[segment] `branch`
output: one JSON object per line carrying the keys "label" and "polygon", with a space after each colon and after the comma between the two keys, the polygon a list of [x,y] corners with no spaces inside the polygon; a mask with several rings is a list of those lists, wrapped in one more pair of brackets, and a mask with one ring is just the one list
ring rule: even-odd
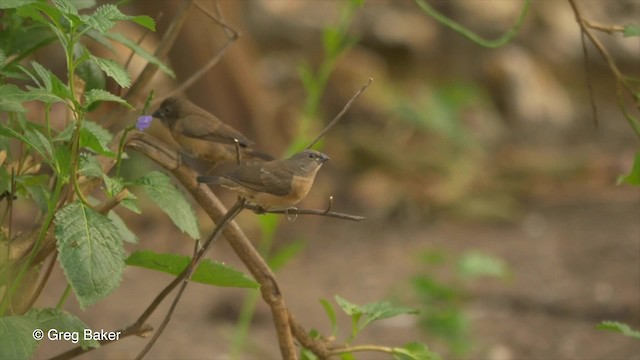
{"label": "branch", "polygon": [[249,204],[245,204],[244,208],[251,210],[259,214],[267,213],[280,214],[312,215],[324,216],[347,220],[360,222],[366,220],[366,218],[361,216],[354,215],[330,211],[317,209],[298,209],[294,208],[290,209],[274,210],[265,210],[255,205]]}
{"label": "branch", "polygon": [[[270,307],[273,315],[282,357],[286,359],[296,359],[296,350],[290,328],[288,312],[285,303],[274,276],[267,264],[237,224],[233,221],[224,229],[223,234],[235,252],[247,268],[256,281],[260,284],[261,296]],[[171,171],[176,178],[189,192],[215,223],[220,223],[227,210],[206,184],[199,184],[196,180],[197,174],[190,168],[179,162],[177,152],[168,149],[163,143],[144,133],[140,133],[128,144],[129,148],[139,151],[160,165]],[[169,161],[165,161],[168,157]]]}
{"label": "branch", "polygon": [[182,285],[179,290],[169,310],[157,331],[145,347],[136,358],[138,360],[142,359],[156,342],[168,324],[175,309],[190,279],[193,272],[200,263],[211,244],[218,239],[222,232],[237,215],[243,210],[244,200],[239,200],[235,205],[228,210],[221,221],[217,224],[212,233],[205,243],[202,248],[198,250],[197,243],[194,251],[194,255],[191,262],[180,276],[182,281]]}
{"label": "branch", "polygon": [[[604,59],[616,79],[618,86],[625,90],[635,101],[636,108],[640,109],[640,104],[636,98],[633,86],[628,81],[622,73],[615,62],[615,61],[608,51],[591,30],[594,25],[584,18],[575,1],[576,0],[568,0],[573,10],[577,22],[581,29],[582,34],[586,35]],[[623,114],[638,137],[640,137],[640,122],[635,118],[629,115],[624,109],[624,104],[622,104]]]}
{"label": "branch", "polygon": [[306,149],[309,149],[319,141],[321,137],[325,135],[342,117],[346,112],[352,105],[355,100],[366,90],[373,80],[372,78],[369,78],[367,83],[359,89],[353,97],[352,97],[338,114],[312,142],[308,145]]}

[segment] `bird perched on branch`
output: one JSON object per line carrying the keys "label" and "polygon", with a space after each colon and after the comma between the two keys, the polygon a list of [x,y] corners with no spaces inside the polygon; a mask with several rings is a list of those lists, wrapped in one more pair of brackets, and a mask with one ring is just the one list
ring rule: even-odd
{"label": "bird perched on branch", "polygon": [[219,185],[236,192],[247,200],[256,204],[264,210],[289,208],[299,202],[307,195],[313,184],[316,175],[321,165],[329,159],[328,155],[312,150],[306,150],[283,160],[275,160],[263,162],[250,162],[239,165],[221,176],[201,176],[197,177],[197,182]]}
{"label": "bird perched on branch", "polygon": [[224,123],[215,116],[184,98],[176,97],[171,97],[164,100],[152,116],[159,119],[167,127],[178,144],[189,154],[200,159],[215,163],[225,160],[232,160],[236,159],[235,141],[237,140],[242,157],[248,160],[273,160],[273,156],[251,149],[253,142],[232,127]]}

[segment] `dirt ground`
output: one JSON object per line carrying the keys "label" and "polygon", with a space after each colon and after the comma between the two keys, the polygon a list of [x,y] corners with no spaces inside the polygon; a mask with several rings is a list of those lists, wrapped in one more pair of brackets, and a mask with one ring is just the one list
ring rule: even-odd
{"label": "dirt ground", "polygon": [[[520,221],[507,225],[442,220],[429,223],[392,223],[373,218],[361,224],[322,218],[299,218],[293,223],[285,222],[278,236],[278,245],[303,237],[308,242],[304,251],[277,274],[288,305],[304,326],[328,333],[330,325],[318,301],[338,294],[353,302],[364,303],[406,296],[408,280],[421,269],[416,254],[427,249],[437,249],[453,255],[474,249],[505,259],[514,274],[510,281],[470,281],[465,313],[471,320],[471,351],[461,357],[468,359],[640,359],[640,342],[615,334],[594,330],[595,325],[603,319],[623,321],[636,328],[640,327],[640,204],[638,190],[613,186],[600,194],[529,205]],[[162,338],[148,355],[148,359],[226,359],[244,290],[190,284]],[[66,309],[78,315],[93,329],[116,330],[131,323],[171,278],[151,271],[129,268],[125,274],[122,287],[113,295],[84,312],[79,310],[74,299],[68,302]],[[362,344],[400,345],[410,341],[423,341],[450,358],[442,343],[420,330],[413,316],[405,316],[373,324],[363,332],[355,343]],[[245,359],[279,358],[268,309],[260,303],[249,337]],[[156,250],[189,253],[191,242],[166,222],[143,227],[147,233],[140,246]],[[134,357],[146,343],[142,338],[130,338],[87,354],[82,358],[119,359]],[[40,307],[55,303],[64,289],[62,273],[58,269],[40,301]],[[242,268],[226,244],[220,243],[214,249],[210,257]],[[46,358],[70,347],[68,343],[47,342],[39,348],[36,358]],[[386,354],[360,353],[358,359],[387,359]],[[151,324],[156,328],[167,305],[152,318]],[[340,322],[342,337],[347,333],[348,323],[343,315]],[[254,214],[245,214],[239,221],[247,223]]]}

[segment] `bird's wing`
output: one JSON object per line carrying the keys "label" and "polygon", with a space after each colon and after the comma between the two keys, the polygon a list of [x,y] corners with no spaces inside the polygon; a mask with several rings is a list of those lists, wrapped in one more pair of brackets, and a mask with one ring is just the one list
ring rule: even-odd
{"label": "bird's wing", "polygon": [[248,164],[238,167],[226,176],[239,184],[256,191],[267,193],[279,196],[286,196],[291,192],[291,188],[292,173],[280,167],[280,162],[275,163],[259,163]]}
{"label": "bird's wing", "polygon": [[216,119],[211,119],[209,114],[205,115],[196,113],[184,117],[176,126],[180,126],[183,134],[188,137],[200,139],[215,142],[230,144],[234,144],[234,139],[237,139],[241,145],[245,147],[254,144],[238,131]]}

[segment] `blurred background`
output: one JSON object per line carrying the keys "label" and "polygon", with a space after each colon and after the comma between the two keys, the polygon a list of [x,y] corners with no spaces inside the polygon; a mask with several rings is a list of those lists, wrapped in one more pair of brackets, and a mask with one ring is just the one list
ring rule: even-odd
{"label": "blurred background", "polygon": [[[306,328],[329,334],[331,325],[317,299],[340,296],[359,304],[385,300],[421,310],[420,316],[404,316],[370,325],[354,343],[399,346],[411,341],[422,341],[447,358],[508,360],[513,359],[640,359],[639,341],[594,329],[601,320],[616,320],[640,327],[640,200],[638,188],[616,184],[617,176],[629,172],[639,141],[619,110],[614,77],[589,43],[589,75],[599,116],[596,124],[589,97],[579,28],[568,1],[534,1],[517,37],[504,47],[486,50],[435,21],[411,1],[367,0],[359,7],[348,1],[253,0],[249,1],[218,1],[224,18],[241,35],[216,66],[184,94],[255,141],[258,148],[280,157],[314,138],[371,76],[373,83],[322,141],[321,149],[333,159],[323,167],[309,196],[299,207],[324,209],[333,195],[333,210],[366,216],[367,222],[356,223],[321,217],[301,216],[291,221],[243,213],[237,221],[259,248],[268,239],[271,255],[283,248],[295,255],[276,272],[288,306]],[[248,291],[191,284],[150,358],[227,358],[237,337],[236,323]],[[132,267],[126,271],[122,287],[106,300],[81,313],[73,299],[66,306],[94,328],[118,329],[132,322],[172,277]],[[177,74],[175,81],[158,74],[153,87],[159,96],[170,91],[214,57],[226,41],[224,30],[194,6],[167,61]],[[429,1],[434,8],[488,38],[496,38],[513,26],[523,5],[520,1],[489,0]],[[141,242],[129,248],[190,254],[194,245],[156,208],[147,205],[143,216],[120,213]],[[240,358],[278,358],[278,352],[269,309],[259,302]],[[605,24],[624,25],[639,19],[640,1],[579,1],[586,18]],[[145,37],[143,46],[153,51],[181,1],[131,1],[122,10],[129,14],[146,14],[158,19],[158,32]],[[640,77],[640,38],[597,34],[626,74]],[[90,354],[86,358],[134,358],[145,341],[130,338]],[[225,242],[218,243],[209,257],[244,269]],[[153,164],[134,153],[125,168],[131,178],[155,168]],[[60,284],[60,292],[46,290],[39,303],[43,305],[56,302],[64,288],[64,276],[58,268],[51,279]],[[38,357],[56,354],[66,346],[49,342],[39,349]],[[155,121],[149,130],[154,135],[174,145],[167,130]],[[339,314],[339,343],[350,333],[348,318]],[[214,228],[210,220],[196,207],[204,234]],[[145,61],[134,58],[129,68],[134,76],[141,71]],[[142,28],[119,28],[134,40],[142,35]],[[224,190],[214,189],[228,205],[235,197]],[[379,353],[358,355],[358,359],[389,358]],[[213,11],[213,1],[198,1],[204,7]],[[157,327],[162,311],[151,322]],[[130,55],[123,50],[121,62]]]}

